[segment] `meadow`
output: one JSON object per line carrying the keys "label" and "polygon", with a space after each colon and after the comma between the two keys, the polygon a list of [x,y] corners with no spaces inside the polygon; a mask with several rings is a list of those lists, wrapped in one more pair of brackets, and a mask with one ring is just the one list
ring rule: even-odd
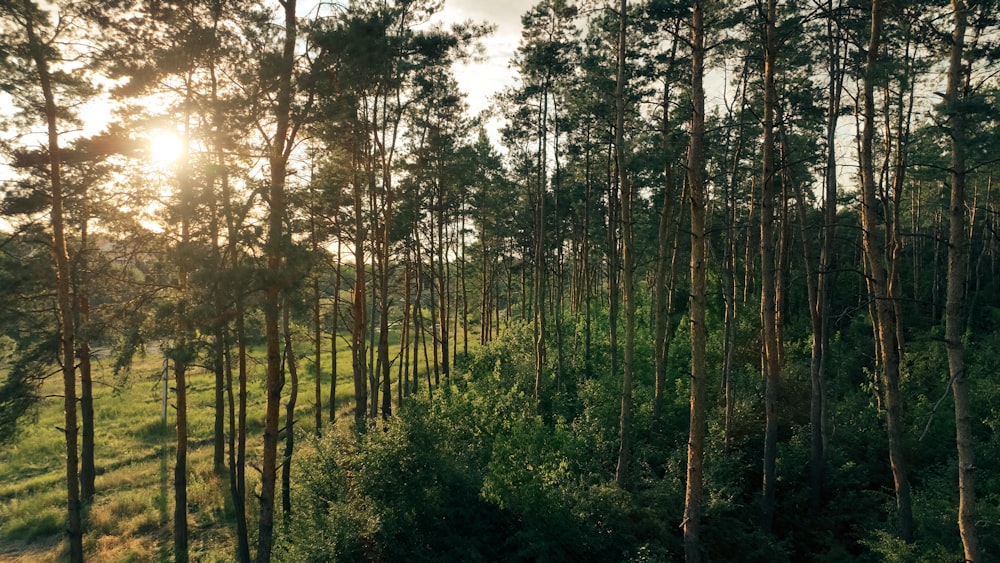
{"label": "meadow", "polygon": [[[95,363],[95,417],[96,497],[85,510],[84,547],[89,559],[105,562],[172,561],[173,470],[175,451],[175,413],[171,402],[164,422],[162,417],[163,357],[151,355],[139,359],[126,377],[113,378],[110,367],[102,362]],[[60,382],[55,376],[42,386],[43,400],[12,443],[0,451],[0,563],[62,560],[62,533],[65,516],[65,449]],[[217,474],[212,468],[214,400],[214,376],[203,369],[194,369],[189,376],[188,395],[189,421],[188,486],[191,559],[198,561],[229,561],[233,560],[234,525],[228,499],[228,474]],[[252,361],[248,382],[248,433],[247,488],[253,491],[257,484],[264,407],[263,365]],[[297,432],[305,434],[315,432],[312,361],[301,359]],[[350,349],[338,353],[337,406],[342,420],[353,401]],[[329,368],[323,374],[324,402],[329,400]],[[249,506],[248,518],[256,518],[256,506]],[[329,367],[330,352],[324,353],[323,365]],[[330,409],[324,404],[324,422]]]}

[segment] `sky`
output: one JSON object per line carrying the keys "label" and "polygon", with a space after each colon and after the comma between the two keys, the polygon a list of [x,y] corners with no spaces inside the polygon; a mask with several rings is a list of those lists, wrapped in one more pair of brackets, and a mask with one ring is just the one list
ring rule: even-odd
{"label": "sky", "polygon": [[539,0],[445,0],[444,8],[439,17],[446,22],[456,22],[468,20],[479,22],[485,21],[497,25],[493,35],[484,40],[485,58],[482,62],[458,65],[455,70],[457,82],[467,95],[471,113],[476,114],[490,106],[490,96],[511,83],[516,73],[509,67],[509,62],[517,48],[521,33],[521,16],[531,8]]}

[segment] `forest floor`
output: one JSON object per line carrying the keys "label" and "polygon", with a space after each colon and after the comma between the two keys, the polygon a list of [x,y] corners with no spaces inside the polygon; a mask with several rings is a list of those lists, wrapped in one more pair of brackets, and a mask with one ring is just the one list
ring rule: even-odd
{"label": "forest floor", "polygon": [[[84,515],[84,547],[88,559],[109,562],[172,560],[173,476],[175,453],[175,413],[171,396],[166,423],[162,418],[163,400],[162,357],[151,355],[139,360],[126,379],[115,380],[108,365],[95,366],[95,418],[96,496]],[[58,561],[65,558],[62,536],[65,518],[65,448],[61,380],[54,376],[41,388],[44,397],[33,416],[23,421],[16,440],[0,450],[0,562]],[[188,465],[188,519],[192,561],[231,561],[234,550],[234,518],[228,495],[228,474],[219,475],[213,470],[214,376],[199,368],[190,372],[188,390],[189,442]],[[264,394],[262,364],[251,364],[248,385],[247,491],[255,491],[260,457]],[[312,433],[316,426],[312,361],[301,361],[297,434]],[[338,353],[337,418],[344,418],[354,395],[349,349]],[[256,509],[254,497],[248,500],[249,530],[255,530]],[[329,401],[329,375],[326,371],[322,385],[324,401]],[[324,365],[329,365],[329,351],[324,355]],[[323,416],[326,422],[329,407],[325,404]]]}

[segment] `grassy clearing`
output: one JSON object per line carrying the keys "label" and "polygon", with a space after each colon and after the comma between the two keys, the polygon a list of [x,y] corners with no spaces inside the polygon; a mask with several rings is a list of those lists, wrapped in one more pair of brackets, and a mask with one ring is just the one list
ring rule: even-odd
{"label": "grassy clearing", "polygon": [[[162,422],[161,357],[148,357],[133,368],[128,380],[113,387],[109,370],[97,365],[95,390],[97,495],[85,514],[85,552],[89,559],[107,562],[172,560],[173,471],[175,458],[174,411],[169,407],[167,423]],[[55,561],[64,558],[62,539],[65,510],[65,454],[60,383],[54,377],[42,391],[51,397],[44,401],[15,443],[0,451],[0,562]],[[189,375],[189,528],[192,560],[205,561],[231,561],[234,544],[232,512],[228,497],[228,475],[217,476],[212,468],[214,409],[214,376],[198,369]],[[255,490],[257,474],[251,467],[259,467],[263,404],[263,365],[252,361],[248,387],[248,491]],[[313,361],[301,358],[297,433],[314,432]],[[350,349],[338,353],[337,407],[346,408],[353,402]],[[323,356],[323,401],[328,401],[330,352]],[[248,511],[253,530],[256,508],[252,497]],[[329,409],[324,405],[324,422]]]}
{"label": "grassy clearing", "polygon": [[[95,363],[96,497],[85,513],[84,546],[88,559],[105,562],[172,561],[173,475],[175,452],[175,416],[172,406],[167,409],[167,422],[162,421],[162,357],[150,356],[139,360],[125,380],[114,381],[108,366]],[[65,510],[65,449],[60,381],[55,378],[46,383],[43,393],[48,395],[15,443],[0,451],[0,563],[64,560],[62,538]],[[217,476],[212,469],[214,414],[214,376],[202,370],[193,370],[188,376],[188,418],[189,430],[188,479],[190,554],[193,561],[231,561],[235,543],[233,513],[228,496],[228,475]],[[255,491],[261,459],[261,438],[264,410],[264,354],[258,354],[249,361],[248,394],[247,491]],[[300,383],[296,432],[303,435],[315,432],[314,362],[303,338],[298,362]],[[352,418],[354,396],[351,350],[339,341],[336,401],[339,421]],[[328,424],[331,354],[327,349],[321,357],[324,424]],[[256,532],[256,498],[250,493],[247,508],[251,536]],[[394,336],[389,357],[398,354],[398,338]],[[397,397],[394,379],[393,402]]]}

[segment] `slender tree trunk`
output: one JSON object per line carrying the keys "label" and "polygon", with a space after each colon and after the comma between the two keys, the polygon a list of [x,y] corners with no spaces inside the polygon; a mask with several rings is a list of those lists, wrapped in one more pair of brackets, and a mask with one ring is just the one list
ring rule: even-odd
{"label": "slender tree trunk", "polygon": [[449,301],[450,297],[449,278],[449,268],[446,263],[447,245],[444,229],[446,220],[445,211],[446,201],[445,203],[444,182],[438,181],[438,218],[436,226],[437,230],[437,252],[439,315],[439,342],[441,351],[440,358],[441,372],[446,381],[450,381],[449,345],[449,324],[450,314]]}
{"label": "slender tree trunk", "polygon": [[533,250],[534,260],[533,298],[534,382],[534,396],[536,407],[541,411],[542,395],[542,386],[546,361],[545,279],[546,275],[546,231],[545,218],[546,214],[545,203],[547,176],[546,171],[548,151],[547,147],[548,91],[547,87],[543,87],[539,107],[539,136],[537,156],[537,171],[534,198],[534,246]]}
{"label": "slender tree trunk", "polygon": [[175,561],[180,562],[188,561],[189,556],[188,543],[187,502],[187,477],[186,468],[188,443],[187,432],[187,420],[186,379],[187,359],[178,355],[185,355],[188,344],[182,337],[175,347],[174,370],[176,410],[176,434],[177,438],[174,477],[175,498],[174,517],[174,547]]}
{"label": "slender tree trunk", "polygon": [[[95,426],[93,396],[93,384],[91,358],[91,350],[88,337],[84,336],[79,345],[80,397],[81,431],[81,461],[80,470],[81,502],[86,505],[92,502],[95,494],[96,467],[95,462]],[[89,301],[88,296],[84,295],[80,298],[81,323],[85,325],[88,321]]]}
{"label": "slender tree trunk", "polygon": [[246,512],[246,477],[245,473],[246,463],[247,409],[247,352],[245,322],[245,313],[241,298],[238,298],[236,316],[236,331],[238,363],[238,408],[236,433],[237,437],[236,465],[233,471],[235,475],[235,497],[238,549],[237,554],[242,562],[250,562],[249,533]]}
{"label": "slender tree trunk", "polygon": [[[174,514],[174,549],[175,559],[178,563],[189,561],[189,532],[187,518],[187,459],[188,447],[186,379],[188,366],[195,357],[192,326],[189,319],[189,275],[186,258],[182,257],[178,270],[177,293],[179,300],[175,314],[175,339],[171,352],[174,363],[176,422],[176,450],[174,476],[175,499]],[[189,133],[191,116],[185,111],[184,120],[184,149],[178,161],[178,188],[180,200],[181,229],[179,247],[183,254],[190,252],[190,218],[193,214],[193,188],[190,173]],[[186,101],[190,101],[191,92],[188,88]]]}
{"label": "slender tree trunk", "polygon": [[[75,323],[77,354],[79,360],[80,382],[81,445],[80,472],[81,501],[85,506],[92,502],[95,492],[96,469],[95,464],[95,444],[93,392],[90,339],[89,262],[88,224],[89,220],[88,201],[83,201],[84,211],[81,223],[81,236],[75,295],[75,302],[78,318]],[[84,193],[84,199],[89,197]]]}
{"label": "slender tree trunk", "polygon": [[620,235],[618,223],[614,218],[619,217],[621,205],[620,188],[618,181],[611,169],[614,160],[611,145],[608,146],[609,156],[607,162],[607,184],[609,189],[608,198],[607,225],[608,303],[609,373],[618,374],[619,364],[619,334],[621,268]]}
{"label": "slender tree trunk", "polygon": [[591,221],[592,215],[593,183],[593,152],[591,138],[591,128],[589,122],[586,129],[585,178],[585,196],[583,230],[582,253],[583,296],[582,303],[584,310],[584,375],[587,380],[592,379],[593,375],[592,340],[592,331],[593,309],[591,300],[593,296],[594,282],[590,264],[592,248]]}
{"label": "slender tree trunk", "polygon": [[631,452],[633,371],[634,367],[636,308],[634,299],[635,281],[635,264],[633,243],[633,189],[625,160],[624,133],[625,115],[625,78],[627,23],[627,0],[620,0],[617,57],[616,114],[615,137],[615,155],[618,179],[622,194],[621,218],[623,279],[622,288],[623,303],[625,310],[625,342],[623,358],[623,373],[620,418],[620,445],[616,471],[616,484],[624,489],[627,485]]}
{"label": "slender tree trunk", "polygon": [[[237,531],[237,558],[242,563],[247,563],[251,560],[249,548],[249,535],[246,514],[245,475],[246,449],[247,378],[245,312],[242,286],[234,289],[234,327],[237,350],[238,376],[238,406],[232,397],[232,358],[226,360],[229,383],[230,422],[229,461],[230,487],[234,505]],[[221,181],[223,203],[227,226],[228,251],[231,270],[236,271],[240,264],[238,242],[239,238],[229,181],[228,172],[224,172]],[[221,169],[225,170],[225,159],[220,149],[217,154],[217,161]],[[227,343],[225,353],[229,357],[229,347]]]}
{"label": "slender tree trunk", "polygon": [[495,265],[491,264],[490,247],[485,232],[481,235],[480,256],[481,266],[480,277],[480,345],[483,346],[491,340],[492,330],[492,308],[493,282],[495,278]]}
{"label": "slender tree trunk", "polygon": [[74,563],[83,562],[81,503],[78,469],[78,430],[75,362],[75,331],[71,290],[71,275],[65,235],[63,186],[61,172],[61,154],[57,118],[58,114],[45,47],[36,33],[34,25],[35,9],[32,2],[24,0],[25,16],[25,28],[28,38],[30,52],[35,65],[43,95],[47,131],[49,175],[51,190],[50,222],[52,229],[52,249],[56,275],[56,288],[60,327],[60,338],[64,401],[64,432],[66,444],[67,517],[66,534],[70,561]]}
{"label": "slender tree trunk", "polygon": [[[419,345],[423,350],[425,373],[427,380],[428,397],[433,397],[433,389],[431,379],[432,372],[428,357],[426,338],[426,328],[424,324],[423,307],[423,288],[424,284],[423,267],[421,252],[421,246],[418,233],[416,240],[416,295],[414,303],[414,348],[413,375],[415,390],[417,385],[418,375],[418,337]],[[437,365],[436,346],[432,346],[435,361],[434,370],[434,377],[437,378]],[[434,299],[434,284],[432,278],[430,284],[432,311]],[[429,252],[430,261],[433,261],[433,253]],[[431,266],[431,276],[433,276],[433,267]]]}
{"label": "slender tree trunk", "polygon": [[382,389],[382,417],[386,421],[392,414],[391,376],[389,356],[389,314],[390,310],[389,295],[390,243],[390,230],[393,218],[393,202],[394,204],[391,170],[392,161],[390,156],[386,156],[384,140],[379,146],[382,156],[382,166],[383,172],[382,181],[384,190],[383,215],[380,228],[379,246],[381,255],[379,261],[379,326],[378,359]]}
{"label": "slender tree trunk", "polygon": [[827,318],[831,297],[834,241],[837,219],[837,176],[836,131],[840,108],[844,72],[840,60],[840,49],[838,41],[834,34],[833,0],[829,0],[826,6],[830,15],[827,19],[827,32],[829,67],[829,88],[827,114],[826,146],[826,165],[824,183],[822,240],[816,278],[816,301],[811,310],[813,314],[813,336],[810,365],[811,391],[810,413],[811,433],[810,460],[810,506],[815,512],[821,508],[827,442],[826,427],[826,401],[825,368],[829,343]]}
{"label": "slender tree trunk", "polygon": [[951,136],[951,187],[948,274],[946,308],[946,334],[945,338],[955,409],[959,497],[958,523],[966,561],[975,562],[983,561],[976,529],[976,510],[974,446],[969,386],[965,364],[963,337],[966,325],[963,304],[965,296],[969,241],[965,234],[966,212],[966,146],[967,138],[965,117],[957,105],[962,100],[963,52],[966,30],[966,8],[964,0],[952,0],[954,27],[952,38],[946,99]]}
{"label": "slender tree trunk", "polygon": [[[210,98],[213,110],[211,117],[216,134],[211,141],[212,157],[218,167],[208,174],[209,235],[211,239],[211,256],[214,273],[211,283],[211,290],[215,317],[212,323],[212,336],[211,357],[212,369],[215,376],[214,398],[213,468],[220,478],[226,474],[226,439],[225,435],[226,415],[226,392],[232,393],[231,383],[227,386],[226,372],[227,366],[225,302],[221,288],[221,280],[225,265],[222,257],[220,237],[219,204],[216,183],[225,173],[225,159],[222,149],[221,119],[218,101],[218,82],[215,65],[218,53],[213,51],[209,57],[208,69],[210,78]],[[213,33],[217,33],[220,13],[213,9]]]}
{"label": "slender tree trunk", "polygon": [[[670,338],[670,320],[674,279],[676,274],[672,258],[671,250],[679,231],[674,230],[672,239],[670,231],[674,218],[674,164],[670,139],[670,125],[671,81],[665,78],[663,88],[662,117],[660,134],[662,139],[664,164],[663,202],[660,209],[657,236],[657,256],[655,276],[654,303],[654,395],[652,411],[652,434],[662,432],[662,413],[666,388],[666,367]],[[668,69],[672,68],[675,60],[679,41],[675,40],[671,47],[671,52],[667,64]]]}
{"label": "slender tree trunk", "polygon": [[283,326],[285,364],[290,378],[290,389],[286,409],[286,413],[284,430],[285,434],[284,454],[282,458],[282,501],[283,517],[287,523],[292,514],[291,495],[291,471],[295,437],[294,427],[295,419],[295,413],[298,391],[298,375],[295,355],[291,333],[289,307],[286,302],[282,312],[283,318],[282,322]]}
{"label": "slender tree trunk", "polygon": [[[315,435],[320,436],[322,432],[323,406],[322,391],[322,366],[321,362],[322,348],[321,298],[319,272],[314,271],[312,277],[312,300],[313,346],[314,390],[315,426]],[[314,257],[318,257],[320,252],[316,221],[315,207],[317,203],[314,191],[311,186],[310,211],[310,220],[312,251]]]}
{"label": "slender tree trunk", "polygon": [[430,213],[430,223],[428,231],[429,238],[428,259],[428,265],[429,273],[428,277],[430,296],[430,309],[432,348],[434,379],[434,385],[440,385],[440,368],[438,343],[440,338],[437,322],[440,306],[438,272],[435,263],[436,244],[441,244],[439,240],[435,243],[435,224],[438,220],[435,213]]}
{"label": "slender tree trunk", "polygon": [[268,281],[265,291],[264,313],[267,348],[266,393],[266,411],[264,423],[257,561],[261,563],[270,563],[273,544],[275,491],[281,394],[283,383],[281,375],[281,337],[279,328],[281,295],[283,287],[284,251],[283,225],[286,205],[284,193],[288,155],[293,141],[289,138],[295,41],[297,36],[296,0],[281,0],[284,17],[284,32],[282,58],[278,72],[277,104],[275,108],[275,132],[271,142],[269,160],[270,171],[268,233],[266,248]]}
{"label": "slender tree trunk", "polygon": [[763,171],[761,197],[760,247],[761,263],[761,320],[763,329],[765,377],[765,429],[763,471],[763,493],[761,529],[766,534],[770,534],[772,530],[776,498],[777,417],[778,386],[781,371],[778,330],[776,283],[775,273],[778,266],[774,252],[774,201],[776,196],[775,183],[774,124],[776,100],[774,81],[774,70],[777,48],[775,34],[776,0],[767,0],[765,42],[763,145]]}
{"label": "slender tree trunk", "polygon": [[[389,264],[387,263],[388,251],[384,249],[385,255],[380,267],[380,295],[378,359],[380,378],[382,389],[381,396],[382,400],[381,407],[383,419],[387,420],[392,414],[391,376],[388,349],[389,345],[388,341],[389,323],[388,315],[389,309],[388,298],[388,272]],[[388,236],[386,232],[383,244],[388,245]],[[388,231],[388,226],[383,226],[384,230]]]}
{"label": "slender tree trunk", "polygon": [[688,156],[688,180],[690,192],[691,220],[691,260],[690,317],[691,358],[690,411],[684,519],[682,523],[684,540],[685,558],[688,563],[695,563],[704,560],[701,542],[701,523],[704,455],[706,428],[707,367],[706,362],[706,243],[706,193],[703,175],[705,122],[704,109],[705,96],[703,86],[705,51],[704,3],[700,0],[694,0],[691,24],[692,65],[691,92],[692,112]]}
{"label": "slender tree trunk", "polygon": [[[421,247],[418,230],[415,223],[414,228],[415,257],[414,262],[415,271],[414,275],[415,291],[415,296],[412,306],[413,340],[412,375],[414,393],[418,391],[419,382],[418,378],[420,345],[424,342],[423,325],[423,298],[422,293],[423,287]],[[432,391],[430,383],[430,370],[426,369],[428,380],[428,397],[432,396]],[[426,347],[424,347],[425,365],[426,363]]]}
{"label": "slender tree trunk", "polygon": [[365,339],[367,314],[366,299],[366,282],[365,278],[366,264],[364,254],[364,240],[366,235],[364,224],[364,211],[361,183],[355,179],[354,186],[355,238],[354,242],[355,272],[355,283],[353,295],[353,307],[352,352],[355,399],[355,424],[358,430],[364,430],[366,425],[368,393],[365,353],[366,345]]}
{"label": "slender tree trunk", "polygon": [[734,380],[734,368],[738,334],[737,321],[739,297],[737,279],[738,227],[737,222],[738,204],[736,187],[742,170],[743,153],[746,141],[745,126],[748,107],[748,85],[751,72],[750,65],[744,64],[741,74],[740,85],[740,102],[738,126],[735,132],[736,147],[732,152],[729,176],[724,188],[726,226],[725,245],[722,269],[720,275],[722,279],[725,305],[724,322],[724,344],[722,378],[722,387],[724,398],[724,426],[723,445],[727,450],[732,444],[735,422],[736,386]]}
{"label": "slender tree trunk", "polygon": [[[336,423],[336,393],[338,378],[338,336],[341,325],[340,316],[340,297],[342,281],[342,239],[338,221],[336,227],[337,233],[337,253],[336,258],[334,294],[332,310],[333,320],[331,330],[331,374],[329,406],[329,418],[331,426]],[[340,214],[337,209],[335,216]]]}
{"label": "slender tree trunk", "polygon": [[878,224],[879,203],[876,199],[876,180],[872,163],[875,113],[873,91],[879,56],[883,16],[883,0],[872,0],[870,36],[865,71],[863,99],[864,107],[864,123],[862,135],[861,162],[863,202],[862,207],[862,227],[864,238],[864,249],[871,272],[875,314],[873,318],[879,343],[883,392],[886,412],[890,462],[894,479],[899,525],[899,537],[908,543],[914,540],[912,505],[905,457],[903,452],[900,395],[899,388],[899,353],[896,336],[896,314],[889,290],[889,274],[885,261],[886,236]]}
{"label": "slender tree trunk", "polygon": [[[468,295],[466,268],[466,251],[467,247],[466,238],[466,215],[464,201],[464,197],[461,211],[460,252],[460,261],[459,270],[461,290],[462,310],[463,355],[468,358],[469,352],[468,344],[469,342],[469,318]],[[456,329],[456,338],[457,336],[457,327]]]}
{"label": "slender tree trunk", "polygon": [[[408,397],[411,392],[409,365],[409,345],[411,312],[412,270],[409,263],[404,266],[403,298],[400,341],[399,364],[397,374],[397,392],[398,402],[401,408],[404,397]],[[405,258],[408,262],[411,257],[408,250]]]}
{"label": "slender tree trunk", "polygon": [[[225,348],[226,344],[225,331],[227,322],[225,318],[225,304],[227,300],[220,286],[221,273],[225,266],[220,247],[220,233],[219,214],[215,184],[217,178],[214,174],[210,182],[212,190],[210,204],[210,234],[212,241],[212,267],[218,269],[211,283],[215,318],[212,323],[212,342],[211,355],[212,369],[215,376],[214,399],[213,468],[220,477],[225,474],[226,466],[225,452],[226,448],[225,430],[226,416],[225,406],[226,376]],[[214,79],[213,81],[213,99],[214,97]]]}
{"label": "slender tree trunk", "polygon": [[[378,413],[378,401],[380,390],[380,378],[381,372],[375,358],[377,350],[375,338],[377,321],[379,313],[377,301],[378,297],[378,287],[373,285],[369,311],[367,355],[367,367],[369,390],[368,417],[373,423]],[[379,276],[375,273],[378,266],[376,257],[372,255],[372,263],[371,278],[374,285]]]}

